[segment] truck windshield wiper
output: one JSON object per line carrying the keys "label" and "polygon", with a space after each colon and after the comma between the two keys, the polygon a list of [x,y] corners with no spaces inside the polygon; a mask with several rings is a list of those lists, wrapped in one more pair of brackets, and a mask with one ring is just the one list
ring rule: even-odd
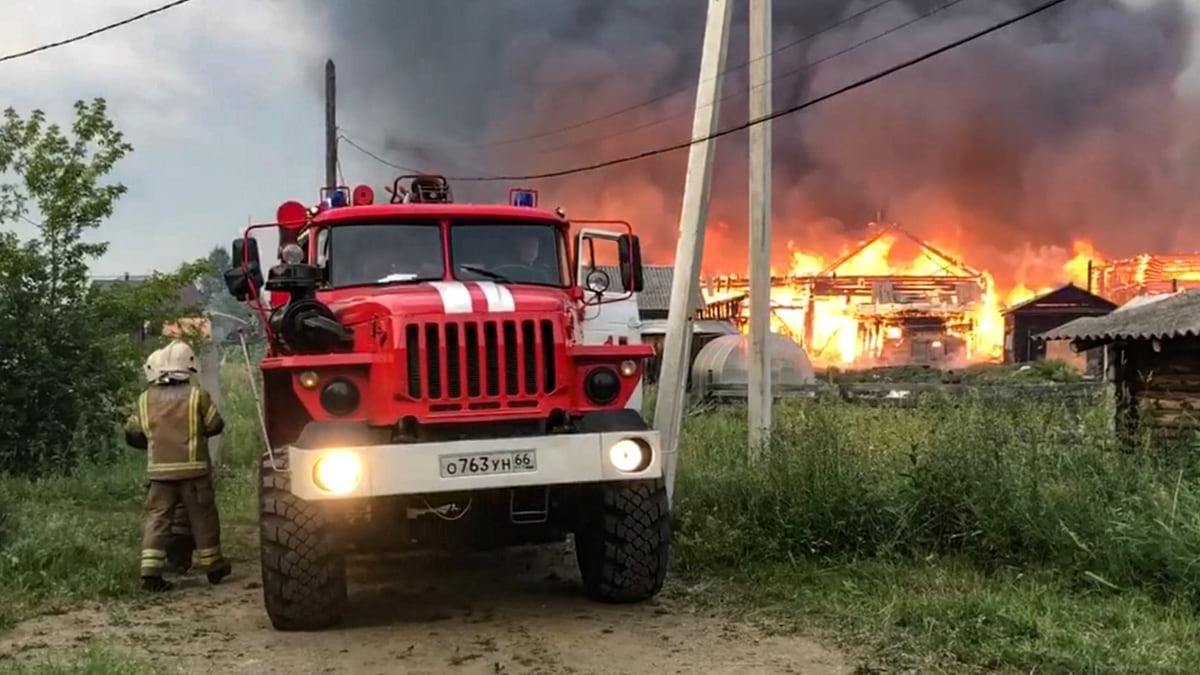
{"label": "truck windshield wiper", "polygon": [[465,264],[460,264],[459,268],[466,271],[479,274],[487,277],[493,280],[505,283],[516,283],[511,279],[503,275],[484,268],[473,265]]}

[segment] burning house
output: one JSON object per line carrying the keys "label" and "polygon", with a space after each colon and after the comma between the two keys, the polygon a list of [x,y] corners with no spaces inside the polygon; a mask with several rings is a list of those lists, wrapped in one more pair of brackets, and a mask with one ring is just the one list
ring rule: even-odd
{"label": "burning house", "polygon": [[1143,254],[1135,257],[1119,260],[1093,263],[1089,267],[1089,290],[1120,306],[1139,295],[1171,293],[1200,287],[1200,254],[1180,255],[1159,255]]}
{"label": "burning house", "polygon": [[[772,329],[800,341],[814,362],[866,366],[891,365],[952,365],[982,357],[989,346],[983,336],[988,332],[991,277],[965,264],[895,224],[871,225],[874,235],[827,266],[810,270],[796,269],[786,276],[772,275]],[[711,281],[706,294],[714,300],[742,296],[748,287],[748,278],[723,276]],[[917,251],[903,270],[885,264],[895,245],[906,244]]]}

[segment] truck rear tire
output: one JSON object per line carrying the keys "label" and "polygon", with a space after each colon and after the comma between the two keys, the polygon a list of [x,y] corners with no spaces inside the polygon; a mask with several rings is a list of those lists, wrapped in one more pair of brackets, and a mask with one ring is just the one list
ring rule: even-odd
{"label": "truck rear tire", "polygon": [[[296,497],[289,490],[289,474],[272,469],[270,458],[264,458],[260,471],[260,544],[264,603],[273,628],[284,631],[313,631],[330,627],[340,622],[346,603],[346,575],[344,554],[334,537],[328,520],[317,506]],[[276,464],[286,463],[287,458],[276,451]]]}
{"label": "truck rear tire", "polygon": [[671,536],[669,505],[663,480],[652,480],[599,485],[596,494],[590,496],[591,505],[585,506],[583,519],[575,534],[576,556],[585,591],[594,600],[611,603],[628,603],[645,601],[655,596],[662,588],[668,567]]}

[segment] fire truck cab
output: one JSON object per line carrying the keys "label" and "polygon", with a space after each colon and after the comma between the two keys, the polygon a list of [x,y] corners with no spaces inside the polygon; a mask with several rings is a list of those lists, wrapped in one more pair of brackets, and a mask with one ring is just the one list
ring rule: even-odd
{"label": "fire truck cab", "polygon": [[[260,530],[264,600],[271,623],[279,630],[317,630],[339,622],[346,602],[346,554],[362,551],[484,548],[562,541],[573,535],[578,566],[588,596],[606,602],[642,601],[658,593],[665,578],[671,531],[659,439],[637,410],[645,361],[653,349],[641,343],[636,324],[636,294],[643,286],[639,240],[626,222],[569,222],[563,212],[539,209],[533,191],[514,190],[507,205],[457,204],[445,177],[421,175],[396,178],[387,203],[376,203],[370,186],[327,188],[315,207],[289,201],[279,207],[275,223],[249,226],[232,244],[233,266],[224,273],[229,293],[259,309],[268,333],[268,352],[261,362],[265,448],[260,467]],[[264,280],[254,230],[273,227],[279,235],[278,258]],[[600,266],[606,250],[621,277],[613,281]]]}

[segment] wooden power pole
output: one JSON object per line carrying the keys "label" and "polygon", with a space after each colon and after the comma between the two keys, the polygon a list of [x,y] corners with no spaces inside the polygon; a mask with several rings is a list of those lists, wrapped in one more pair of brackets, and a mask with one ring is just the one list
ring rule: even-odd
{"label": "wooden power pole", "polygon": [[[681,428],[687,374],[689,370],[692,335],[692,300],[697,292],[709,203],[715,140],[705,140],[690,145],[682,205],[667,329],[657,395],[654,422],[660,434],[668,496],[672,501],[678,460],[678,439]],[[708,0],[707,11],[692,132],[692,140],[710,137],[717,131],[719,98],[727,53],[728,32],[734,0]]]}
{"label": "wooden power pole", "polygon": [[[771,121],[765,121],[749,128],[749,314],[748,404],[749,448],[752,458],[756,458],[770,440],[773,402],[768,341],[770,334],[770,291],[772,176]],[[749,116],[751,120],[766,118],[772,112],[771,62],[772,40],[772,0],[750,0],[749,35]]]}
{"label": "wooden power pole", "polygon": [[325,170],[325,186],[331,190],[338,186],[337,157],[338,143],[338,128],[336,122],[336,78],[334,61],[328,59],[325,66],[325,141],[326,147]]}

